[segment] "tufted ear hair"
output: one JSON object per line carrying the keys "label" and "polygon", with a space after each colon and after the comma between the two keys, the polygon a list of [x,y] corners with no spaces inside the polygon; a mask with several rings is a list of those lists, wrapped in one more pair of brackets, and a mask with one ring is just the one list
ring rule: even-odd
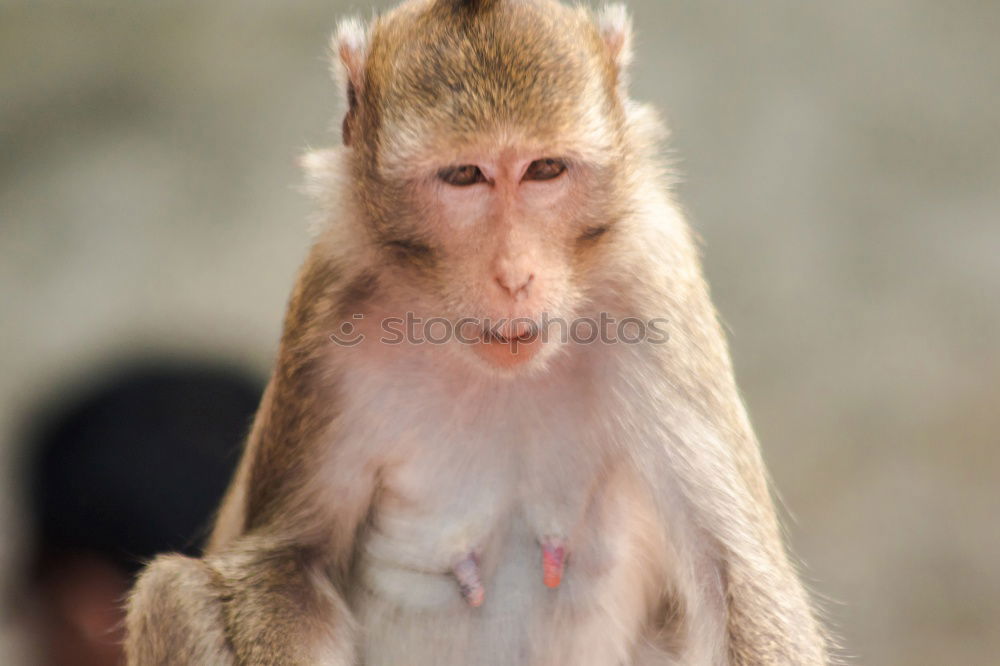
{"label": "tufted ear hair", "polygon": [[349,18],[341,21],[333,38],[331,48],[333,52],[333,69],[335,78],[344,92],[346,110],[342,128],[344,145],[350,146],[361,93],[364,91],[365,66],[368,54],[368,44],[369,36],[367,27],[358,18]]}
{"label": "tufted ear hair", "polygon": [[633,39],[632,21],[624,5],[615,3],[604,7],[597,15],[598,28],[602,38],[616,66],[619,86],[623,90],[628,85],[628,69],[632,61],[633,55],[632,45]]}

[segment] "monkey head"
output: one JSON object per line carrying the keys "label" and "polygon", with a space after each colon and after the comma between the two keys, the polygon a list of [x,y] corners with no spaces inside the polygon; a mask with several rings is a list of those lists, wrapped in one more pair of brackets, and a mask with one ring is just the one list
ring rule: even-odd
{"label": "monkey head", "polygon": [[601,15],[548,0],[415,0],[365,25],[350,20],[341,25],[334,43],[348,110],[343,123],[347,176],[340,194],[346,200],[381,277],[410,310],[424,317],[444,317],[459,327],[467,344],[462,352],[492,368],[515,368],[551,356],[559,343],[540,329],[544,319],[567,320],[586,312],[594,285],[588,274],[613,242],[615,222],[625,214],[627,110],[623,79],[629,53],[629,24],[621,7],[607,9]]}

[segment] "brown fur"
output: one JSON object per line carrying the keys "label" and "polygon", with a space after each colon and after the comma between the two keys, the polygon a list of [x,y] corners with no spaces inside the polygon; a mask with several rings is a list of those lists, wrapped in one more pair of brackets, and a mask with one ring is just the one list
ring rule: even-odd
{"label": "brown fur", "polygon": [[[128,605],[128,664],[363,664],[367,634],[394,625],[399,649],[416,663],[433,649],[437,663],[500,663],[503,655],[476,653],[468,642],[493,606],[476,615],[460,602],[410,616],[366,577],[385,565],[367,550],[373,541],[392,539],[392,517],[423,510],[434,487],[518,465],[514,451],[486,450],[479,459],[428,438],[416,454],[438,455],[446,465],[414,487],[405,443],[412,430],[437,427],[440,440],[513,404],[509,426],[525,411],[535,415],[545,446],[524,448],[517,500],[481,546],[484,578],[500,570],[503,543],[518,548],[518,530],[564,528],[571,551],[566,596],[541,596],[531,609],[549,634],[510,639],[510,663],[702,664],[818,666],[827,663],[826,643],[783,545],[759,450],[738,395],[724,338],[711,305],[690,233],[665,192],[666,178],[652,150],[659,137],[652,116],[626,98],[630,32],[614,9],[600,23],[593,13],[547,0],[413,0],[373,22],[363,39],[358,30],[342,35],[336,48],[347,104],[343,128],[345,151],[316,157],[313,188],[331,217],[304,265],[289,303],[279,355],[244,454],[203,560],[162,555],[141,576]],[[332,344],[329,335],[362,313],[370,335],[372,318],[408,309],[449,316],[522,313],[494,291],[494,270],[520,271],[529,258],[540,272],[529,306],[569,316],[604,311],[620,317],[669,318],[671,344],[621,349],[563,347],[515,384],[458,369],[449,353],[363,345],[350,353]],[[476,234],[453,221],[454,205],[440,202],[434,173],[471,152],[500,160],[561,156],[571,164],[560,205],[536,214],[520,193],[508,202],[492,184],[488,208],[477,203],[487,190],[475,190],[466,204]],[[411,425],[380,444],[381,425],[362,427],[380,400],[418,414],[414,423],[388,409],[381,417]],[[436,583],[447,574],[436,561],[403,567],[403,574]],[[450,531],[465,499],[457,496],[424,539]],[[403,404],[390,399],[418,366],[424,380]],[[423,402],[451,390],[455,405],[434,403],[422,417]],[[579,423],[589,424],[570,445],[560,440]],[[365,382],[390,377],[381,392],[367,393]],[[458,408],[485,385],[488,398]],[[485,482],[469,482],[467,492],[495,490]],[[349,433],[357,431],[372,439],[358,443]]]}

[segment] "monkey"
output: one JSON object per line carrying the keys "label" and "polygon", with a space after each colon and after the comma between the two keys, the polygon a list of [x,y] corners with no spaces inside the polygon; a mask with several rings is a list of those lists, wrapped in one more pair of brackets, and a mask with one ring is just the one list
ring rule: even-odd
{"label": "monkey", "polygon": [[[734,379],[729,351],[702,274],[696,241],[674,197],[671,172],[658,153],[666,133],[655,111],[629,97],[632,23],[620,4],[598,10],[547,0],[409,0],[369,22],[346,19],[333,38],[334,65],[345,103],[341,146],[306,155],[307,186],[320,211],[313,244],[289,299],[277,361],[202,558],[161,555],[145,568],[128,599],[126,650],[128,665],[453,664],[566,666],[767,665],[813,666],[830,663],[829,641],[786,548],[759,447]],[[402,341],[385,337],[386,323],[407,318],[447,329],[431,343],[408,330]],[[609,339],[626,328],[594,324],[600,320],[666,326],[667,336]]]}

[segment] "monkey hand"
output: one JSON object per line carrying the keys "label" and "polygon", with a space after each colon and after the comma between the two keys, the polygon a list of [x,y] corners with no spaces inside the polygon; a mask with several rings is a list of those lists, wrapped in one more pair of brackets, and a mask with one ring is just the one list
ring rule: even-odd
{"label": "monkey hand", "polygon": [[557,537],[546,537],[541,540],[542,551],[543,583],[550,588],[557,588],[561,583],[565,567],[566,549],[564,539]]}
{"label": "monkey hand", "polygon": [[478,556],[473,551],[455,565],[452,570],[458,582],[461,593],[466,602],[473,608],[481,606],[485,598],[485,591],[481,579]]}

